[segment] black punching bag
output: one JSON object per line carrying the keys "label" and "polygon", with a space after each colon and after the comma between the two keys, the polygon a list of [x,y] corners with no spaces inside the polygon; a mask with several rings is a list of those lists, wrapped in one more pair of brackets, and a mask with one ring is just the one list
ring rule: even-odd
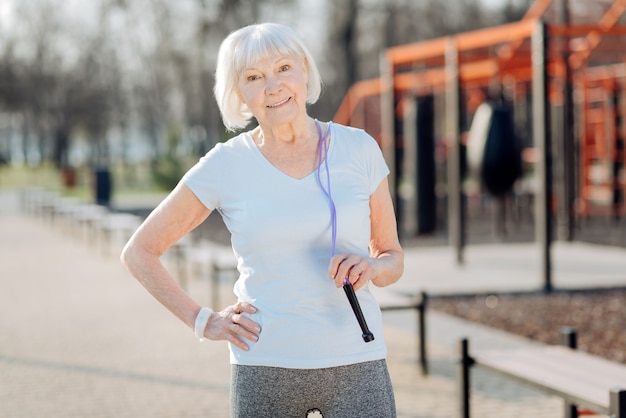
{"label": "black punching bag", "polygon": [[426,96],[418,99],[417,104],[417,123],[416,130],[417,142],[416,146],[417,176],[416,182],[417,188],[417,234],[429,234],[435,232],[436,222],[435,169],[435,142],[434,109],[434,96]]}
{"label": "black punching bag", "polygon": [[515,181],[522,175],[521,146],[515,134],[513,111],[511,107],[504,105],[494,105],[484,103],[475,114],[476,121],[472,125],[468,142],[468,153],[473,154],[473,161],[469,162],[479,174],[483,185],[489,193],[495,196],[500,196],[510,192]]}

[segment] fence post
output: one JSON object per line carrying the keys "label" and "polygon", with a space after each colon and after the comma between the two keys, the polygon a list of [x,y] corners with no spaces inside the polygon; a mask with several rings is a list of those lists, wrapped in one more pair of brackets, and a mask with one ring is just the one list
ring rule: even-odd
{"label": "fence post", "polygon": [[[561,334],[561,345],[568,347],[572,349],[577,349],[577,335],[575,329],[571,327],[563,327],[560,332]],[[578,409],[576,405],[566,400],[564,403],[564,418],[579,418]]]}
{"label": "fence post", "polygon": [[609,409],[609,414],[610,418],[626,418],[626,390],[617,388],[611,390],[610,394]]}
{"label": "fence post", "polygon": [[552,226],[551,199],[552,195],[551,162],[550,107],[548,98],[549,82],[547,69],[548,53],[548,39],[544,22],[539,19],[531,38],[532,52],[532,98],[533,120],[533,139],[537,154],[536,173],[538,187],[535,198],[535,237],[540,246],[541,254],[542,276],[544,280],[544,291],[547,293],[552,291],[550,246],[552,238],[551,233]]}
{"label": "fence post", "polygon": [[459,345],[461,356],[459,366],[459,406],[460,418],[470,418],[470,369],[473,364],[473,359],[469,356],[468,342],[468,338],[462,338]]}
{"label": "fence post", "polygon": [[426,340],[427,336],[426,329],[426,317],[427,299],[427,295],[425,291],[421,291],[421,303],[417,304],[418,314],[418,322],[419,348],[419,356],[421,364],[422,372],[424,376],[428,375],[428,368],[427,355]]}
{"label": "fence post", "polygon": [[461,156],[460,127],[461,99],[459,69],[459,61],[457,45],[454,37],[450,37],[445,52],[446,80],[445,115],[446,124],[447,162],[447,170],[448,176],[447,180],[448,212],[448,234],[450,243],[455,246],[457,264],[463,264],[464,260],[463,255],[464,240],[463,207],[461,181]]}

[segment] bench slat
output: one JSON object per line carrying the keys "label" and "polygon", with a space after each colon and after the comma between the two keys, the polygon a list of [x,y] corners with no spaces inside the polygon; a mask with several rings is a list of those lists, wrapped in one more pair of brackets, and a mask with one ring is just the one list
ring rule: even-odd
{"label": "bench slat", "polygon": [[476,353],[472,356],[477,364],[495,371],[540,387],[547,391],[554,393],[578,404],[604,413],[608,413],[609,401],[609,393],[612,388],[626,386],[626,367],[586,353],[559,346],[549,346],[547,347],[535,347],[516,350],[487,350]]}

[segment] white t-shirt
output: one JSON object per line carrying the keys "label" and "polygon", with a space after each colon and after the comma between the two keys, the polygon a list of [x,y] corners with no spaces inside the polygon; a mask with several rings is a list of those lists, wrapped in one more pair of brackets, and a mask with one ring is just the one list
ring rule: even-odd
{"label": "white t-shirt", "polygon": [[[231,362],[235,364],[298,368],[323,368],[381,359],[386,357],[381,314],[378,304],[365,285],[357,294],[365,319],[376,340],[366,343],[361,339],[362,332],[342,288],[337,288],[327,275],[331,253],[331,218],[328,200],[317,182],[317,171],[302,179],[293,178],[280,171],[265,158],[247,131],[214,147],[182,179],[207,208],[220,212],[231,234],[232,246],[238,261],[239,276],[233,291],[239,299],[253,304],[259,311],[250,317],[263,327],[257,343],[246,341],[251,349],[245,352],[230,344]],[[389,172],[377,142],[362,130],[330,123],[330,144],[327,157],[330,172],[331,190],[337,213],[336,254],[347,253],[369,255],[370,229],[369,198]],[[326,185],[326,173],[323,167],[321,174],[322,184]]]}

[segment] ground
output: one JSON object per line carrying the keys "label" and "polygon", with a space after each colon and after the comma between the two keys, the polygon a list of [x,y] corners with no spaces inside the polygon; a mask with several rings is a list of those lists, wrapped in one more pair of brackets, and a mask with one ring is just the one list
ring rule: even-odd
{"label": "ground", "polygon": [[525,337],[550,344],[560,344],[560,330],[566,326],[574,328],[577,333],[578,349],[618,362],[626,364],[626,310],[622,308],[626,297],[626,289],[602,290],[569,292],[561,291],[548,294],[541,293],[494,295],[437,297],[429,300],[429,309],[433,309]]}

